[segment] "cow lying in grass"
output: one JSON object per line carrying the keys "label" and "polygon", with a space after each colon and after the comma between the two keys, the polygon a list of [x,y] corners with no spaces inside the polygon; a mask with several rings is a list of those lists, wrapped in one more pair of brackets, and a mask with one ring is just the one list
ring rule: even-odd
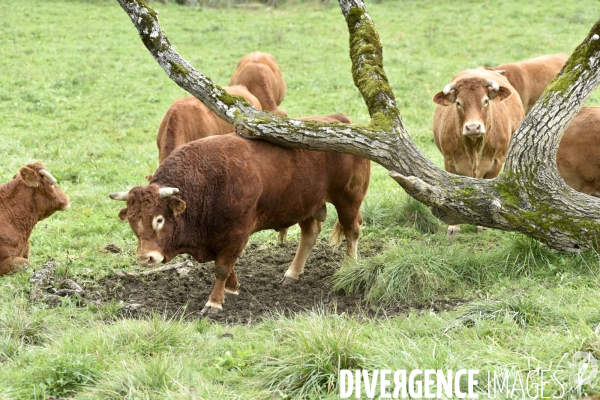
{"label": "cow lying in grass", "polygon": [[270,53],[254,52],[243,57],[238,63],[235,71],[230,80],[229,85],[245,85],[251,93],[258,98],[262,106],[262,109],[279,115],[286,116],[286,112],[277,108],[285,98],[286,89],[286,85],[275,58]]}
{"label": "cow lying in grass", "polygon": [[370,160],[346,154],[285,149],[265,141],[244,139],[235,134],[210,137],[192,142],[175,150],[158,168],[148,185],[135,187],[129,191],[109,195],[115,200],[126,200],[128,206],[119,212],[119,218],[128,222],[138,239],[137,258],[139,265],[148,266],[169,261],[178,254],[187,253],[200,262],[214,261],[215,285],[202,312],[222,310],[225,292],[237,294],[238,281],[234,269],[234,265],[252,233],[267,229],[281,230],[297,223],[301,226],[301,236],[297,252],[285,275],[284,283],[294,283],[302,273],[309,253],[314,246],[326,216],[326,202],[333,203],[339,216],[332,235],[340,243],[342,234],[346,239],[346,254],[355,259],[362,220],[360,206],[366,194],[370,177]]}
{"label": "cow lying in grass", "polygon": [[36,223],[50,216],[57,211],[66,210],[70,205],[70,199],[56,184],[56,180],[39,161],[21,168],[11,181],[0,186],[0,275],[12,273],[27,265],[30,251],[29,242],[30,235]]}

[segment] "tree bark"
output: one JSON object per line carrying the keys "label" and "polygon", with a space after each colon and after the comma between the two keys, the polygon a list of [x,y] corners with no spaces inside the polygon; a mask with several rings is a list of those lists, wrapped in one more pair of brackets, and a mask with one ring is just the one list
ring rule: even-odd
{"label": "tree bark", "polygon": [[600,231],[600,199],[579,193],[567,186],[559,175],[556,164],[556,154],[560,140],[568,125],[600,82],[600,21],[596,23],[581,45],[577,47],[560,74],[549,86],[513,136],[506,159],[504,170],[497,178],[489,180],[471,178],[450,174],[436,166],[423,155],[408,135],[383,68],[382,45],[374,25],[361,0],[338,0],[348,27],[353,79],[369,110],[371,121],[367,126],[358,125],[326,124],[293,120],[256,110],[242,98],[230,95],[180,57],[171,46],[159,25],[156,13],[142,0],[117,0],[130,17],[147,48],[171,79],[206,105],[221,118],[233,124],[239,134],[249,138],[266,140],[284,147],[348,153],[367,158],[378,163],[390,171],[390,175],[413,197],[430,207],[434,215],[449,224],[467,223],[510,231],[518,231],[535,238],[558,250],[571,251],[598,246],[597,236]]}

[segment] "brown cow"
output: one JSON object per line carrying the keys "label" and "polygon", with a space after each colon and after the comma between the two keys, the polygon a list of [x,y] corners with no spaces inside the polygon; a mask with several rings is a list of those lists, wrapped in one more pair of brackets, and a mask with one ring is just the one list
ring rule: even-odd
{"label": "brown cow", "polygon": [[270,53],[254,52],[243,57],[238,63],[235,71],[230,80],[229,85],[243,85],[247,87],[249,91],[257,97],[261,104],[264,110],[283,116],[287,115],[285,111],[278,109],[285,96],[286,90],[286,85],[280,70],[274,57]]}
{"label": "brown cow", "polygon": [[215,261],[214,268],[216,283],[202,312],[222,310],[225,292],[237,294],[238,283],[233,266],[252,233],[267,229],[281,230],[299,222],[301,237],[296,255],[285,275],[284,284],[295,282],[302,273],[308,254],[315,244],[326,216],[326,202],[332,203],[337,210],[338,220],[332,234],[338,241],[345,235],[347,256],[355,258],[362,220],[359,209],[368,187],[370,172],[369,160],[346,154],[285,149],[265,141],[244,139],[235,134],[210,137],[192,142],[175,150],[158,168],[148,186],[132,188],[129,192],[111,194],[110,198],[127,201],[127,207],[120,211],[119,218],[128,222],[138,239],[137,260],[143,267],[169,261],[177,254],[188,253],[199,262]]}
{"label": "brown cow", "polygon": [[70,205],[70,199],[56,184],[56,180],[39,161],[20,168],[19,172],[14,176],[13,180],[0,186],[0,276],[14,272],[28,264],[30,250],[29,245],[29,237],[36,223],[50,216],[55,212],[67,209]]}
{"label": "brown cow", "polygon": [[521,99],[525,113],[529,112],[541,95],[549,83],[560,71],[570,56],[564,52],[551,55],[546,55],[514,63],[509,63],[501,64],[495,67],[486,67],[486,69],[494,70],[503,74],[518,93]]}
{"label": "brown cow", "polygon": [[558,170],[567,185],[580,192],[600,198],[600,107],[583,107],[568,127],[560,142],[557,154],[557,162]]}
{"label": "brown cow", "polygon": [[[492,178],[497,176],[502,168],[510,139],[524,118],[524,111],[519,97],[506,78],[496,72],[479,68],[475,70],[467,70],[455,75],[451,82],[433,97],[433,101],[438,104],[434,115],[433,128],[435,143],[443,155],[446,172],[477,178]],[[460,230],[460,225],[448,226],[447,234],[451,236]],[[484,228],[478,226],[478,233]]]}
{"label": "brown cow", "polygon": [[[157,145],[159,152],[159,163],[162,163],[173,150],[191,141],[203,138],[209,136],[227,134],[235,131],[233,125],[221,119],[217,116],[207,107],[195,97],[189,97],[176,100],[170,107],[163,119],[160,125],[157,138]],[[241,85],[236,85],[223,88],[229,93],[243,97],[251,103],[257,109],[262,110],[262,106],[257,98],[249,92],[247,88]]]}

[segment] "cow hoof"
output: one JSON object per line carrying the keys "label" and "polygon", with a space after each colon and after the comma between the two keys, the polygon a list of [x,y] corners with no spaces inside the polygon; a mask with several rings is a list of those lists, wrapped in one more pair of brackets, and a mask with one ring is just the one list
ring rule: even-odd
{"label": "cow hoof", "polygon": [[232,295],[237,295],[235,296],[239,295],[239,293],[236,288],[236,290],[230,290],[226,288],[225,289],[225,294],[227,295],[231,294]]}
{"label": "cow hoof", "polygon": [[299,280],[286,276],[282,279],[281,284],[286,285],[288,285],[296,283]]}
{"label": "cow hoof", "polygon": [[221,307],[212,307],[209,305],[205,305],[205,307],[201,310],[200,314],[204,316],[205,315],[215,315],[223,311]]}

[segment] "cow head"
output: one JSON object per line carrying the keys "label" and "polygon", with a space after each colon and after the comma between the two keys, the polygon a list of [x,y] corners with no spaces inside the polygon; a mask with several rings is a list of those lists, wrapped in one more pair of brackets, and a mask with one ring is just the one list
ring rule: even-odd
{"label": "cow head", "polygon": [[111,199],[127,201],[127,207],[119,211],[119,218],[124,221],[128,221],[138,240],[137,257],[138,263],[143,266],[151,266],[163,262],[168,262],[173,256],[166,250],[177,231],[177,217],[186,210],[186,202],[175,196],[180,191],[176,188],[161,188],[154,183],[144,187],[134,187],[128,192],[110,194]]}
{"label": "cow head", "polygon": [[29,188],[33,191],[33,195],[29,201],[31,201],[37,213],[37,220],[40,221],[50,216],[57,211],[61,211],[70,207],[70,198],[56,184],[57,180],[48,172],[42,163],[36,162],[22,167],[14,178],[20,180],[22,185]]}
{"label": "cow head", "polygon": [[433,97],[433,101],[438,105],[455,107],[463,137],[480,138],[486,133],[487,120],[491,102],[500,102],[509,97],[512,93],[510,89],[504,86],[499,86],[496,81],[479,77],[468,77],[454,81],[445,86],[443,90],[439,92]]}

